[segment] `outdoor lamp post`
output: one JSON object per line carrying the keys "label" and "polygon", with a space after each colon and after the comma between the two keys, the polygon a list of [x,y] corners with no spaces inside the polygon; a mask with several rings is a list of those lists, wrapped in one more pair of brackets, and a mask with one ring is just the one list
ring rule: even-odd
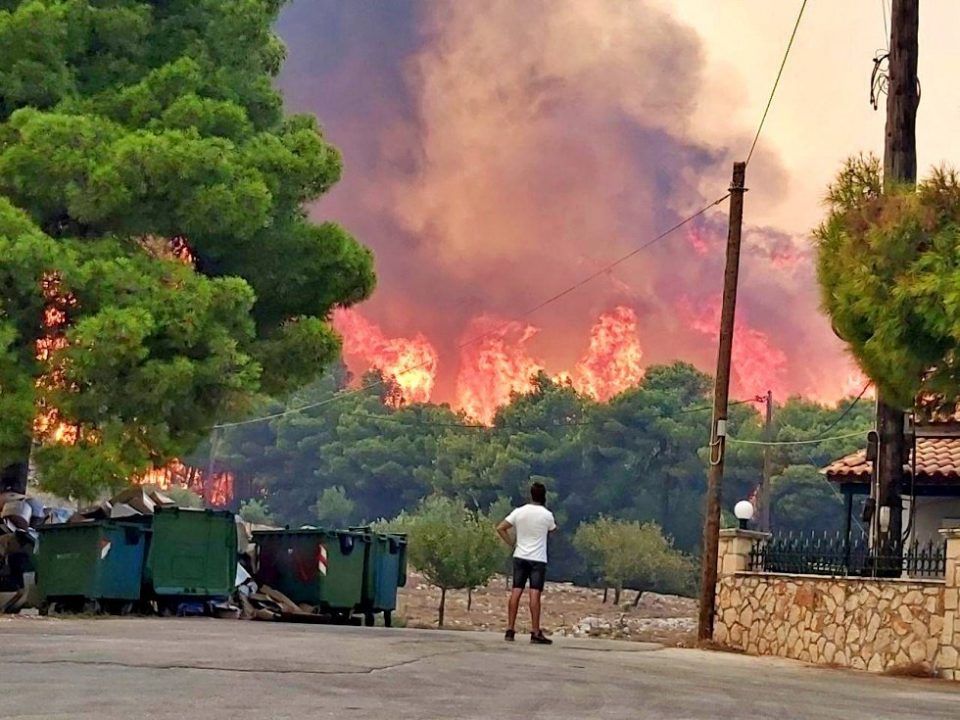
{"label": "outdoor lamp post", "polygon": [[734,514],[739,523],[739,528],[743,530],[747,529],[747,523],[754,517],[754,506],[749,500],[741,500],[734,506]]}

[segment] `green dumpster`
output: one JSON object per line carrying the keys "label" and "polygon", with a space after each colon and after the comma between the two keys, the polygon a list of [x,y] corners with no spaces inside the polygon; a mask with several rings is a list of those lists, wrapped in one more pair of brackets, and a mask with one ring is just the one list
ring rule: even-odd
{"label": "green dumpster", "polygon": [[107,520],[95,522],[42,526],[40,530],[36,567],[38,588],[41,598],[41,609],[45,611],[53,607],[58,610],[128,612],[140,598],[146,541],[149,531],[138,525]]}
{"label": "green dumpster", "polygon": [[[357,609],[363,613],[365,622],[368,626],[374,624],[375,613],[383,613],[385,626],[390,627],[392,623],[392,614],[397,604],[397,589],[406,584],[406,536],[399,534],[372,534],[366,555],[362,599]],[[354,531],[365,531],[357,527]]]}
{"label": "green dumpster", "polygon": [[254,531],[253,537],[258,557],[257,582],[280,591],[296,603],[314,606],[323,612],[330,612],[341,617],[349,617],[362,600],[366,548],[371,538],[365,533],[310,528],[297,530],[274,530]]}
{"label": "green dumpster", "polygon": [[229,596],[235,585],[238,557],[237,534],[234,514],[228,511],[162,507],[157,509],[153,518],[151,538],[147,555],[144,582],[150,593],[157,598],[221,598]]}

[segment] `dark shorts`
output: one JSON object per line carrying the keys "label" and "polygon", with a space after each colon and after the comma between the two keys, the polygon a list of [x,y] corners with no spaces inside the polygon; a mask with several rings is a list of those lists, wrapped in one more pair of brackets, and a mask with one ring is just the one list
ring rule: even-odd
{"label": "dark shorts", "polygon": [[545,583],[546,563],[517,558],[513,558],[513,587],[516,589],[523,589],[529,581],[530,589],[535,590],[542,591]]}

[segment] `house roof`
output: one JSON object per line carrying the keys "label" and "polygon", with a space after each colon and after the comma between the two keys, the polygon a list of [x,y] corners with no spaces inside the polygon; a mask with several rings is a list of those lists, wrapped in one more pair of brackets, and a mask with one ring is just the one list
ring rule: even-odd
{"label": "house roof", "polygon": [[[918,484],[945,485],[960,484],[960,438],[917,438],[917,480]],[[867,483],[871,479],[873,462],[866,460],[866,450],[860,450],[833,462],[823,470],[829,480],[840,483]],[[911,468],[909,464],[904,469],[909,474]]]}

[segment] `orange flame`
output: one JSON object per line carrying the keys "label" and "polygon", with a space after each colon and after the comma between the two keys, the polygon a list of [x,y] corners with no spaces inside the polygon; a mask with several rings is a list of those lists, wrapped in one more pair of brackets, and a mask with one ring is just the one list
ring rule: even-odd
{"label": "orange flame", "polygon": [[[53,355],[67,346],[65,335],[69,311],[77,306],[77,300],[72,293],[64,291],[62,287],[62,277],[57,272],[46,272],[40,280],[41,291],[46,303],[41,321],[42,334],[35,343],[35,355],[46,367],[36,381],[36,387],[48,389],[64,387],[64,377],[63,368],[52,364]],[[33,426],[35,436],[41,441],[59,444],[75,444],[80,436],[78,426],[65,422],[58,408],[46,404],[43,400],[39,400]]]}
{"label": "orange flame", "polygon": [[509,322],[487,315],[476,317],[471,323],[465,335],[467,339],[481,338],[461,348],[460,367],[456,385],[456,405],[471,417],[486,424],[492,423],[497,408],[508,403],[512,392],[527,392],[531,386],[531,379],[544,368],[541,362],[531,357],[525,345],[538,331],[536,327],[518,321]]}
{"label": "orange flame", "polygon": [[213,473],[212,478],[208,478],[206,473],[198,468],[187,465],[178,460],[174,459],[164,467],[153,469],[134,479],[135,484],[154,486],[164,489],[180,487],[186,488],[203,497],[206,503],[215,507],[225,507],[233,500],[235,480],[233,473],[226,471]]}
{"label": "orange flame", "polygon": [[[774,346],[766,333],[749,326],[740,317],[735,322],[732,358],[731,391],[734,395],[743,397],[759,395],[771,389],[776,397],[784,397],[788,395],[786,382],[787,372],[787,356],[781,349]],[[717,298],[702,307],[698,313],[687,304],[681,304],[682,311],[687,314],[694,329],[714,339],[718,338],[721,309],[721,299]]]}
{"label": "orange flame", "polygon": [[642,364],[643,355],[638,334],[636,313],[633,309],[619,305],[613,310],[602,314],[591,329],[589,346],[585,357],[577,364],[574,384],[581,392],[601,401],[605,401],[638,383],[645,373]]}
{"label": "orange flame", "polygon": [[[531,355],[528,345],[539,329],[522,321],[510,321],[490,315],[481,315],[472,320],[463,334],[465,342],[460,351],[460,362],[454,393],[453,405],[475,420],[488,424],[492,422],[497,409],[509,402],[511,394],[530,391],[533,376],[547,368],[542,360]],[[619,306],[602,314],[591,329],[589,347],[573,372],[561,371],[553,376],[557,382],[573,386],[583,393],[600,400],[606,400],[634,385],[643,377],[642,351],[638,334],[636,313],[628,307]],[[386,338],[381,329],[354,311],[339,310],[334,317],[334,325],[343,336],[345,353],[355,366],[358,360],[364,368],[378,367],[388,374],[410,368],[415,370],[396,375],[405,402],[430,400],[436,372],[437,356],[433,347],[421,333],[409,338]]]}
{"label": "orange flame", "polygon": [[[41,290],[46,301],[42,321],[43,334],[36,342],[36,358],[47,365],[36,383],[39,388],[63,388],[65,384],[63,368],[53,363],[54,354],[68,345],[65,335],[69,319],[69,312],[77,306],[76,296],[62,289],[62,277],[56,272],[48,272],[41,279]],[[200,471],[174,460],[165,467],[152,470],[133,481],[139,484],[153,484],[166,489],[179,485],[199,490],[207,502],[215,506],[225,506],[232,500],[234,492],[234,476],[229,472],[216,473],[208,483]],[[64,420],[59,409],[40,400],[33,425],[35,436],[40,442],[73,445],[80,441],[81,427]],[[176,260],[192,266],[195,259],[185,238],[177,237],[170,239],[148,236],[141,239],[141,246],[156,257]],[[83,439],[95,443],[98,437],[95,431],[84,431]]]}
{"label": "orange flame", "polygon": [[343,337],[345,355],[361,360],[369,367],[381,370],[386,376],[394,378],[401,391],[402,402],[409,403],[427,402],[431,399],[439,356],[432,344],[420,332],[411,338],[396,337],[387,338],[380,328],[353,310],[337,309],[333,316],[334,327]]}
{"label": "orange flame", "polygon": [[834,375],[824,377],[818,387],[817,391],[810,395],[810,399],[829,406],[836,405],[839,400],[860,396],[862,391],[864,399],[875,399],[875,388],[871,386],[864,391],[865,386],[869,383],[869,378],[850,359],[849,363],[850,368],[845,377]]}

